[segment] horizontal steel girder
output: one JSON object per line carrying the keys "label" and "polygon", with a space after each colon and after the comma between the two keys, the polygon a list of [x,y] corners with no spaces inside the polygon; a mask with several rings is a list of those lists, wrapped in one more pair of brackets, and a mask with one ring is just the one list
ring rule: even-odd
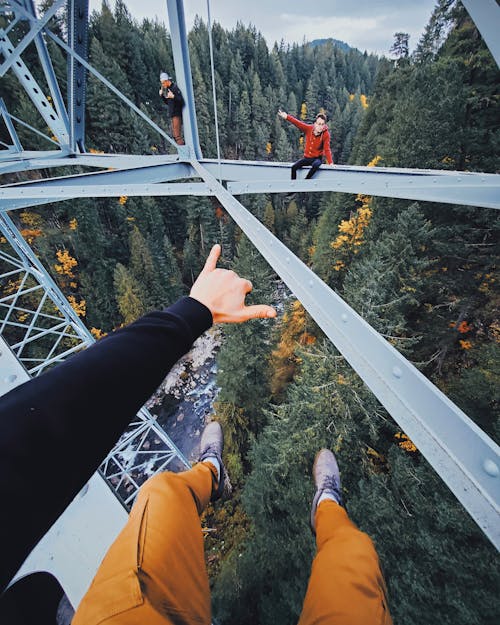
{"label": "horizontal steel girder", "polygon": [[[212,176],[221,175],[222,181],[227,181],[227,188],[234,195],[257,193],[314,192],[362,193],[368,195],[500,209],[500,175],[494,174],[403,169],[392,169],[345,166],[321,169],[313,180],[289,180],[290,166],[282,163],[263,164],[258,162],[220,161],[205,160],[200,162]],[[40,203],[78,197],[134,195],[153,195],[157,196],[190,194],[191,183],[176,189],[150,184],[174,179],[198,177],[195,171],[188,163],[177,163],[179,170],[174,172],[172,164],[146,166],[33,182],[0,187],[0,205],[4,211],[27,206],[27,200],[44,200]],[[127,186],[128,192],[118,189],[112,190],[113,185]],[[194,194],[203,195],[203,187],[197,187]],[[111,167],[114,161],[110,157],[108,163]],[[119,164],[127,163],[124,157]],[[82,164],[79,158],[72,160]],[[207,196],[212,194],[207,187]],[[159,157],[142,157],[155,159]]]}
{"label": "horizontal steel girder", "polygon": [[[321,169],[312,180],[299,179],[295,181],[290,180],[288,170],[288,180],[281,180],[283,172],[278,173],[274,171],[274,179],[265,178],[255,179],[252,175],[251,179],[228,182],[227,189],[234,195],[258,193],[283,193],[291,191],[304,192],[326,192],[359,193],[376,196],[493,208],[500,209],[500,175],[492,174],[457,172],[440,172],[421,170],[391,170],[379,168],[362,168],[346,166]],[[215,165],[211,168],[211,173],[215,176]]]}
{"label": "horizontal steel girder", "polygon": [[202,196],[213,195],[209,186],[203,183],[190,182],[184,183],[128,184],[102,185],[77,185],[53,187],[36,187],[22,189],[20,193],[9,189],[0,189],[0,212],[11,209],[3,207],[1,201],[18,198],[33,200],[43,198],[49,202],[65,200],[75,198],[98,197],[147,196],[151,197],[158,196],[189,195]]}

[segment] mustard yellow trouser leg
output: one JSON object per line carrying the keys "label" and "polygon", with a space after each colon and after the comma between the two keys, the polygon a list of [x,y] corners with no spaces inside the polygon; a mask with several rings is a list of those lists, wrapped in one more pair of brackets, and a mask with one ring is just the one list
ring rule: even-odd
{"label": "mustard yellow trouser leg", "polygon": [[378,557],[371,539],[351,522],[344,508],[330,500],[324,500],[319,505],[316,512],[316,531],[317,553],[314,560],[299,625],[391,625],[392,621],[387,606],[386,587],[380,568]]}
{"label": "mustard yellow trouser leg", "polygon": [[203,539],[199,515],[209,501],[217,476],[215,468],[209,463],[204,462],[183,473],[160,473],[149,479],[141,488],[126,525],[108,551],[90,587],[77,609],[71,625],[190,625],[197,624],[209,625],[211,621],[210,590],[205,564]]}

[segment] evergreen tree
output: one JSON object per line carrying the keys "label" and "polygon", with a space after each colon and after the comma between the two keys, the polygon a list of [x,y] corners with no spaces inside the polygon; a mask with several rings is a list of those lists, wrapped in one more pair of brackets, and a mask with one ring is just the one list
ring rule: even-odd
{"label": "evergreen tree", "polygon": [[117,304],[120,312],[123,318],[123,323],[128,324],[135,320],[147,311],[143,303],[145,296],[144,292],[140,284],[122,264],[118,263],[115,269],[114,278],[114,282]]}
{"label": "evergreen tree", "polygon": [[361,256],[354,259],[349,268],[344,283],[343,294],[347,302],[371,325],[401,351],[408,355],[414,345],[419,339],[418,335],[410,329],[412,321],[418,313],[421,303],[424,274],[430,263],[422,253],[433,234],[429,224],[424,220],[419,210],[418,204],[412,204],[407,210],[400,213],[395,221],[393,230],[386,232],[381,236],[369,243]]}
{"label": "evergreen tree", "polygon": [[145,239],[135,224],[131,230],[129,236],[130,259],[129,270],[130,275],[136,283],[141,285],[141,289],[143,296],[141,303],[144,309],[148,311],[162,306],[165,300],[165,296],[162,284],[159,279],[159,273],[153,259],[153,256]]}
{"label": "evergreen tree", "polygon": [[[218,355],[219,369],[217,379],[221,390],[219,398],[220,402],[227,402],[244,409],[249,419],[248,430],[256,434],[262,426],[262,408],[269,396],[267,377],[267,357],[269,353],[270,327],[267,320],[253,320],[245,324],[226,326],[225,331],[225,342]],[[237,256],[234,262],[234,270],[251,281],[254,286],[253,290],[247,297],[247,302],[270,303],[272,294],[271,271],[254,246],[243,235],[237,247]]]}

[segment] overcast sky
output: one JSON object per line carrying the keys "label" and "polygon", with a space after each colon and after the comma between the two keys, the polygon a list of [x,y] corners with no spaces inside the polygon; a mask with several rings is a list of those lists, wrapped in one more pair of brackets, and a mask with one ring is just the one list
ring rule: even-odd
{"label": "overcast sky", "polygon": [[[341,40],[358,49],[381,55],[388,55],[396,32],[410,33],[410,52],[415,48],[438,0],[317,0],[313,2],[306,0],[210,0],[210,14],[212,22],[217,22],[230,31],[239,21],[246,25],[252,24],[261,32],[270,49],[275,42],[297,43],[330,37]],[[124,0],[132,16],[140,21],[145,17],[153,19],[156,15],[168,27],[166,0]],[[188,32],[192,27],[194,19],[197,14],[207,23],[207,0],[184,0],[184,11]],[[90,0],[90,10],[101,7],[101,0]],[[114,7],[114,0],[108,0],[109,6]]]}

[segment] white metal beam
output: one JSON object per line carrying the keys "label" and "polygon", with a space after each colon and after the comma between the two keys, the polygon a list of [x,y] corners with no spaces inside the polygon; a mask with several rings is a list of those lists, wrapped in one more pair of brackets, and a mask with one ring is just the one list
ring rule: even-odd
{"label": "white metal beam", "polygon": [[500,447],[387,341],[345,302],[241,204],[200,164],[193,162],[193,166],[234,220],[308,311],[316,322],[393,418],[410,438],[497,549],[500,549]]}

